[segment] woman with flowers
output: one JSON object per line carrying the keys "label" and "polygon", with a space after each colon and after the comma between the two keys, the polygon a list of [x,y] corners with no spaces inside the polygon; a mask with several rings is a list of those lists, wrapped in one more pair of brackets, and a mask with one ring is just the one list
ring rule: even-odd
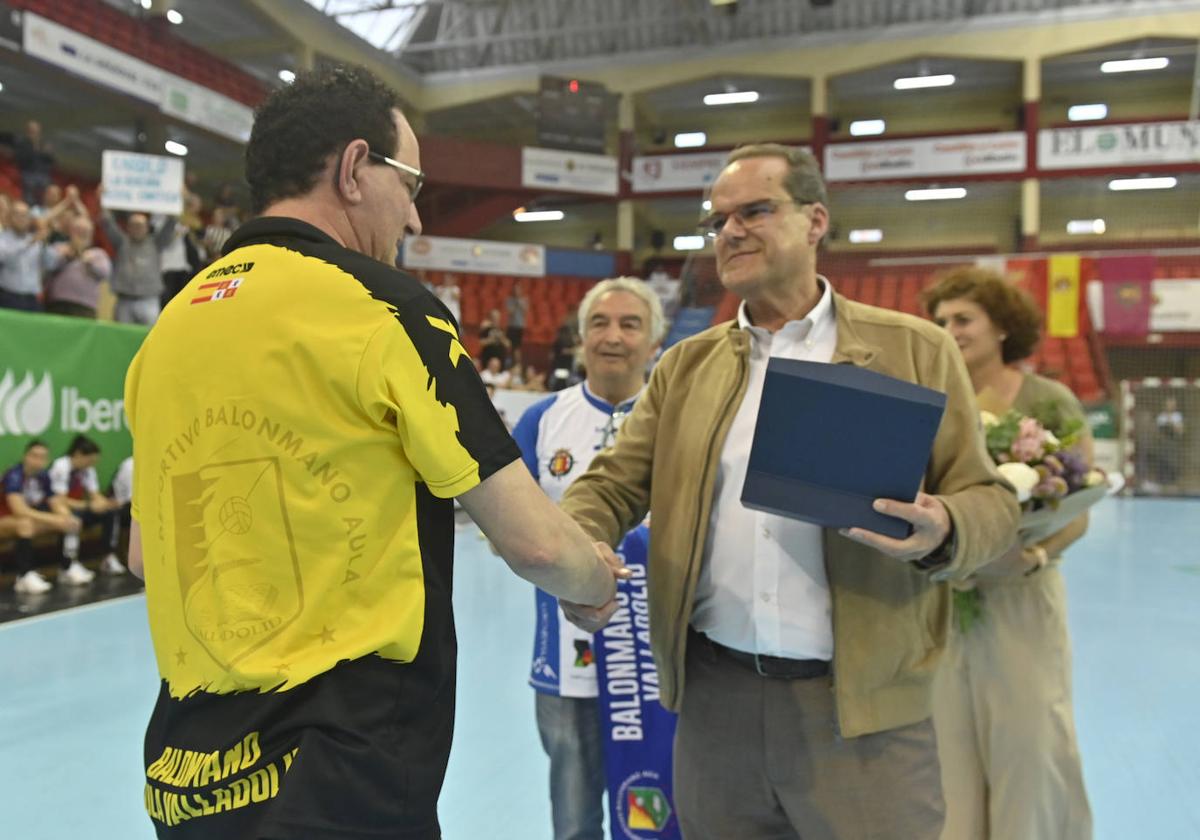
{"label": "woman with flowers", "polygon": [[[934,688],[934,717],[947,808],[942,840],[1088,840],[1092,834],[1092,819],[1083,780],[1072,709],[1071,664],[1064,582],[1058,567],[1063,551],[1087,531],[1086,512],[1047,537],[1017,543],[1011,551],[974,575],[972,591],[956,593],[956,618]],[[1030,356],[1039,338],[1041,317],[1034,300],[993,272],[976,267],[951,271],[924,293],[924,304],[931,317],[950,332],[963,354],[987,427],[989,449],[1029,509],[1038,500],[1048,506],[1087,484],[1092,445],[1078,400],[1064,385],[1018,369],[1016,363]]]}

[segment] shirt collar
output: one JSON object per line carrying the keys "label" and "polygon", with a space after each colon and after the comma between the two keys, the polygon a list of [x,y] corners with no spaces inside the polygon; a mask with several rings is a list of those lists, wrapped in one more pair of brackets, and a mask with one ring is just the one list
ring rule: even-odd
{"label": "shirt collar", "polygon": [[644,389],[644,385],[634,396],[620,404],[615,406],[602,399],[595,395],[589,390],[585,381],[581,384],[582,392],[586,400],[594,407],[609,414],[621,412],[627,413],[632,410],[633,405]]}
{"label": "shirt collar", "polygon": [[[810,336],[834,322],[833,305],[833,292],[831,283],[823,275],[818,275],[818,280],[823,290],[822,294],[818,302],[803,320],[797,321],[790,321],[785,324],[784,328],[792,324],[801,324],[806,321],[812,324],[807,332]],[[737,320],[739,328],[747,330],[753,335],[761,335],[765,333],[764,328],[757,327],[751,322],[746,303],[743,299],[737,310]]]}
{"label": "shirt collar", "polygon": [[295,218],[279,216],[266,216],[254,219],[238,227],[229,238],[223,248],[223,253],[227,254],[238,248],[251,244],[271,242],[283,239],[304,240],[315,243],[338,245],[332,237],[312,225]]}

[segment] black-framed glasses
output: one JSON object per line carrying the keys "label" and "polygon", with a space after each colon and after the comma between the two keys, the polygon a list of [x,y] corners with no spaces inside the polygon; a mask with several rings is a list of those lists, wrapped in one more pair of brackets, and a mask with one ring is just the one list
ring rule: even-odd
{"label": "black-framed glasses", "polygon": [[413,182],[404,181],[410,192],[410,198],[412,202],[416,200],[423,186],[426,177],[425,173],[421,170],[376,152],[368,150],[368,157],[373,160],[395,168],[412,176]]}
{"label": "black-framed glasses", "polygon": [[701,219],[697,227],[699,232],[711,239],[716,239],[721,233],[730,218],[736,218],[743,228],[751,229],[762,224],[780,208],[790,203],[799,206],[816,203],[794,199],[790,201],[764,199],[741,205],[729,213],[713,213]]}

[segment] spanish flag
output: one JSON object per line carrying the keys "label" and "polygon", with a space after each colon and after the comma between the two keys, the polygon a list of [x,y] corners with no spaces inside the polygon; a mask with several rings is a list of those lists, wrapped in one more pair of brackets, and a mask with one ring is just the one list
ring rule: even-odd
{"label": "spanish flag", "polygon": [[1077,254],[1063,254],[1050,256],[1047,289],[1047,333],[1050,337],[1061,338],[1075,337],[1079,332],[1079,318],[1081,275],[1081,257]]}

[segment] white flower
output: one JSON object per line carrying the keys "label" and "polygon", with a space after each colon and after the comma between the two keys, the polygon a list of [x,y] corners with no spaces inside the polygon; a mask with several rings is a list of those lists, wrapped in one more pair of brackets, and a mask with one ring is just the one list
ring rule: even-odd
{"label": "white flower", "polygon": [[1015,462],[998,465],[998,470],[1004,478],[1016,488],[1018,502],[1023,503],[1031,498],[1033,489],[1040,482],[1040,476],[1035,469],[1023,463]]}
{"label": "white flower", "polygon": [[1048,447],[1055,448],[1060,447],[1060,440],[1048,429],[1043,432],[1043,441]]}
{"label": "white flower", "polygon": [[1107,477],[1102,471],[1094,469],[1086,475],[1084,485],[1087,487],[1093,487],[1107,482]]}
{"label": "white flower", "polygon": [[990,428],[999,424],[999,418],[994,414],[988,411],[980,411],[981,420],[984,428]]}

